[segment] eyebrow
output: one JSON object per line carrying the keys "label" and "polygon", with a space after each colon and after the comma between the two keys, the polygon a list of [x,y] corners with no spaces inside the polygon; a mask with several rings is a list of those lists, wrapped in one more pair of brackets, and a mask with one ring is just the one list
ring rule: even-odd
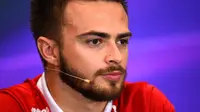
{"label": "eyebrow", "polygon": [[117,35],[117,38],[123,38],[128,37],[132,37],[132,33],[130,32],[124,32],[126,33],[121,33]]}
{"label": "eyebrow", "polygon": [[[90,31],[85,33],[84,33],[77,36],[75,37],[80,37],[93,36],[97,36],[103,38],[109,38],[112,36],[109,34],[104,32],[94,31]],[[121,33],[117,34],[117,38],[121,38],[130,37],[132,36],[132,33],[130,32],[124,32],[126,33]]]}

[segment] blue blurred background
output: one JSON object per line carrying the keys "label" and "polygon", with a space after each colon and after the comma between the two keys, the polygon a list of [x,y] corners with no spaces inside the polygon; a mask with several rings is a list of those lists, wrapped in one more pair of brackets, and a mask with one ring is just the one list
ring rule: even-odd
{"label": "blue blurred background", "polygon": [[[200,0],[128,0],[129,10],[130,28],[134,35],[129,46],[128,81],[134,82],[139,81],[146,81],[158,87],[169,99],[174,105],[177,112],[200,112],[199,104],[200,98]],[[33,39],[29,27],[29,10],[30,12],[29,0],[1,0],[0,5],[0,60],[1,64],[0,71],[0,88],[5,88],[24,81],[27,78],[32,78],[44,71]]]}

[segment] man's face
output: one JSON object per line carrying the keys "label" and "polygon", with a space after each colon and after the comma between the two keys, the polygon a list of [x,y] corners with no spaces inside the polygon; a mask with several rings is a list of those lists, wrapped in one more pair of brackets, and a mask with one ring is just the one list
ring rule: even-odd
{"label": "man's face", "polygon": [[69,2],[64,12],[64,24],[62,32],[63,36],[62,41],[62,49],[60,49],[60,60],[61,70],[70,74],[80,77],[88,79],[92,81],[90,84],[80,80],[73,78],[71,78],[63,74],[60,74],[62,81],[81,93],[86,97],[93,100],[100,101],[106,101],[114,99],[119,96],[122,90],[124,81],[126,76],[126,69],[128,54],[128,47],[127,43],[130,37],[128,26],[128,20],[127,15],[124,10],[122,6],[118,3],[114,2],[96,1],[93,2],[89,1],[72,1],[74,2]]}

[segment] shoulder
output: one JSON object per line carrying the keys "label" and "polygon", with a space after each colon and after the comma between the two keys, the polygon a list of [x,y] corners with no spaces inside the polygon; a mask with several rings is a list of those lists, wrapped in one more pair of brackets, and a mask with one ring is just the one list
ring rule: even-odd
{"label": "shoulder", "polygon": [[[21,112],[22,110],[27,112],[31,110],[34,106],[34,108],[42,109],[48,107],[48,104],[47,104],[45,99],[40,91],[37,87],[37,82],[41,75],[40,75],[35,78],[31,80],[29,79],[28,79],[23,83],[16,85],[13,86],[8,88],[0,89],[0,110],[6,110],[2,112]],[[12,109],[11,107],[12,105]],[[7,103],[4,103],[5,102]]]}
{"label": "shoulder", "polygon": [[6,88],[0,89],[0,94],[4,94],[2,95],[6,94],[12,96],[16,96],[24,94],[27,94],[28,96],[28,93],[31,93],[31,87],[29,83],[25,82],[20,84],[19,84]]}
{"label": "shoulder", "polygon": [[[9,112],[7,111],[12,112],[18,112],[22,111],[22,110],[19,104],[15,98],[16,97],[14,97],[6,92],[5,89],[1,89],[3,90],[0,90],[0,110],[4,112]],[[12,109],[11,107],[12,105]]]}
{"label": "shoulder", "polygon": [[[10,111],[13,112],[13,111],[16,112],[22,112],[20,111],[24,110],[24,104],[28,102],[29,100],[30,102],[30,100],[33,95],[33,90],[31,86],[28,81],[31,81],[29,80],[28,80],[23,83],[19,84],[6,88],[0,89],[0,110],[4,110],[4,112]],[[12,105],[12,109],[11,107]]]}
{"label": "shoulder", "polygon": [[[159,89],[152,85],[148,85],[147,87],[147,91],[149,91],[149,93],[146,93],[150,95],[150,103],[151,105],[150,110],[159,110],[163,112],[175,112],[174,106],[173,105],[169,100]],[[151,90],[148,90],[149,89]]]}
{"label": "shoulder", "polygon": [[143,93],[144,94],[147,89],[151,89],[147,86],[149,86],[149,84],[145,82],[134,82],[136,83],[125,82],[124,89],[122,93],[123,94],[134,95]]}
{"label": "shoulder", "polygon": [[134,100],[136,96],[138,100],[143,100],[144,103],[147,104],[149,109],[153,111],[160,112],[174,112],[174,107],[170,101],[168,99],[159,89],[152,85],[145,82],[130,83],[126,82],[125,85],[124,93],[127,95],[128,94],[131,98],[132,96],[133,100]]}
{"label": "shoulder", "polygon": [[27,94],[27,92],[31,92],[31,88],[29,83],[25,82],[20,84],[19,84],[9,87],[0,89],[0,97],[5,96],[5,95],[8,96],[15,98],[14,96],[22,94]]}
{"label": "shoulder", "polygon": [[29,79],[25,80],[23,83],[19,84],[6,88],[0,89],[0,94],[9,94],[10,96],[23,97],[29,96],[33,96],[33,93],[37,93],[35,92],[39,89],[37,89],[37,85],[36,85],[38,80],[40,76],[37,76],[37,77],[31,80]]}

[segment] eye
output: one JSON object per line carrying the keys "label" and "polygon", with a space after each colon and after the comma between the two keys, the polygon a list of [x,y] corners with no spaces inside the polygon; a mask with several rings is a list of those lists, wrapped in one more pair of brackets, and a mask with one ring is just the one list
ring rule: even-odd
{"label": "eye", "polygon": [[116,43],[123,45],[127,45],[129,41],[128,39],[122,39],[120,40]]}
{"label": "eye", "polygon": [[93,40],[89,40],[88,39],[87,44],[94,46],[96,46],[102,43],[102,39],[91,39]]}

